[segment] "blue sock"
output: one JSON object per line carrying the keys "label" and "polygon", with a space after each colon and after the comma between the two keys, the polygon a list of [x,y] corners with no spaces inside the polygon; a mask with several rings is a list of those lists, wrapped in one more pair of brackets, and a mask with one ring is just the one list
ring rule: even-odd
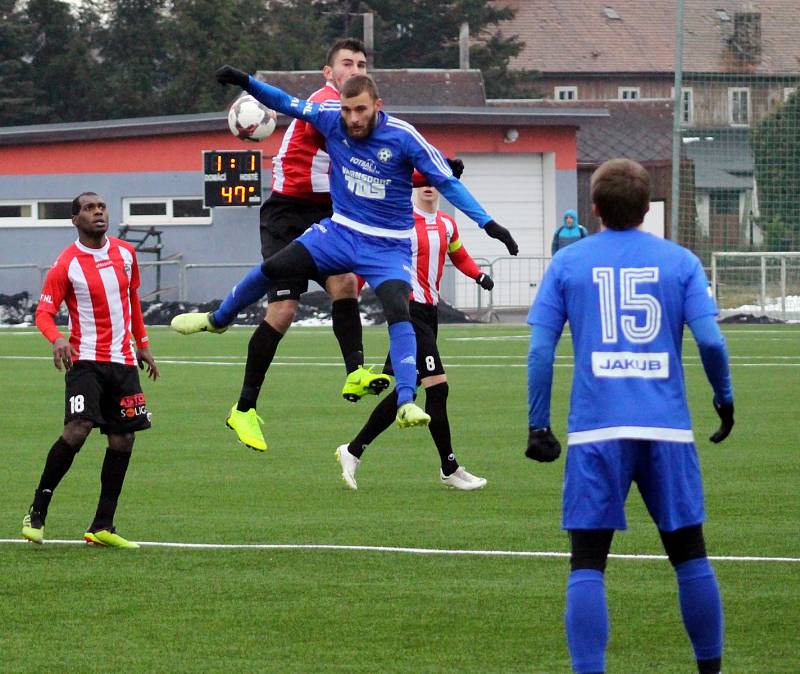
{"label": "blue sock", "polygon": [[391,360],[396,380],[395,386],[398,397],[398,407],[413,400],[416,389],[416,338],[412,325],[409,321],[401,321],[388,326],[390,345]]}
{"label": "blue sock", "polygon": [[570,573],[567,589],[565,624],[569,649],[574,672],[581,674],[605,671],[605,655],[609,632],[609,623],[604,584],[604,574],[600,571],[592,569],[577,569]]}
{"label": "blue sock", "polygon": [[684,625],[692,643],[697,660],[709,660],[721,657],[723,644],[723,613],[718,584],[713,570],[706,557],[683,562],[675,567],[679,590],[679,599]]}
{"label": "blue sock", "polygon": [[212,319],[215,326],[222,327],[229,325],[242,310],[262,298],[269,290],[271,283],[261,270],[261,265],[257,265],[249,271],[243,279],[233,287],[218,309],[213,312]]}

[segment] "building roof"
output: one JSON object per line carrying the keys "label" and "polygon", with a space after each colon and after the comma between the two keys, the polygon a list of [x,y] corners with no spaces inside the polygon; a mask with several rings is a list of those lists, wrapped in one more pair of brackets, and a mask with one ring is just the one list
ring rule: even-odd
{"label": "building roof", "polygon": [[[579,165],[597,165],[611,158],[623,157],[646,163],[671,161],[672,151],[672,119],[673,101],[669,99],[610,100],[598,101],[557,101],[550,99],[535,101],[539,109],[556,111],[562,108],[574,115],[576,111],[596,114],[587,116],[581,121],[577,137],[577,161]],[[506,105],[511,105],[511,101],[502,101]]]}
{"label": "building roof", "polygon": [[695,164],[695,188],[700,189],[731,189],[738,190],[753,188],[753,152],[748,140],[748,133],[746,129],[692,129],[691,137],[684,132],[682,153]]}
{"label": "building roof", "polygon": [[[511,7],[517,10],[515,19],[500,24],[504,34],[517,34],[526,45],[520,55],[511,60],[512,67],[538,70],[544,73],[672,73],[674,68],[676,0],[499,0],[497,4]],[[684,73],[749,73],[763,75],[800,75],[800,13],[796,0],[684,0]],[[737,58],[733,35],[736,12],[760,13],[760,54],[753,60]],[[607,9],[611,9],[619,18],[610,18]]]}

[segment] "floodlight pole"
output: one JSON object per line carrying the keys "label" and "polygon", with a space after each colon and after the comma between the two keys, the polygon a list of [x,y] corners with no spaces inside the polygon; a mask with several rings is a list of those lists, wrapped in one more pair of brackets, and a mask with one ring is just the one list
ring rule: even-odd
{"label": "floodlight pole", "polygon": [[679,242],[680,190],[680,174],[682,135],[681,136],[682,103],[683,99],[682,90],[683,25],[684,6],[684,0],[676,0],[676,22],[674,94],[672,160],[671,197],[671,240]]}
{"label": "floodlight pole", "polygon": [[374,65],[374,13],[370,12],[366,12],[362,14],[363,20],[363,40],[365,48],[368,65],[368,69],[372,69]]}
{"label": "floodlight pole", "polygon": [[464,70],[468,70],[470,67],[469,40],[469,26],[468,22],[462,22],[460,26],[459,37],[459,69]]}

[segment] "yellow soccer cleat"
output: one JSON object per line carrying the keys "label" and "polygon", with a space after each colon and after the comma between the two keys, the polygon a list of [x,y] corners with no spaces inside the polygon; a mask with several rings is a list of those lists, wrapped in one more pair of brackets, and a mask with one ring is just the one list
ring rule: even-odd
{"label": "yellow soccer cleat", "polygon": [[358,402],[364,395],[378,395],[391,386],[392,378],[388,375],[381,373],[373,373],[374,366],[368,369],[360,365],[359,368],[348,374],[342,393],[343,398],[351,402]]}
{"label": "yellow soccer cleat", "polygon": [[42,545],[44,537],[44,521],[39,513],[30,509],[29,512],[24,516],[22,526],[22,536],[30,542]]}
{"label": "yellow soccer cleat", "polygon": [[115,532],[115,528],[110,530],[102,530],[94,532],[87,531],[84,535],[84,540],[88,543],[96,546],[123,549],[139,549],[139,545],[122,537]]}
{"label": "yellow soccer cleat", "polygon": [[406,428],[418,426],[427,426],[432,418],[413,402],[409,402],[402,405],[397,411],[396,422],[399,428]]}
{"label": "yellow soccer cleat", "polygon": [[212,323],[211,316],[211,312],[205,313],[194,313],[185,313],[176,315],[172,320],[170,326],[173,330],[181,334],[186,335],[192,334],[203,331],[219,334],[227,331],[227,326],[217,327]]}
{"label": "yellow soccer cleat", "polygon": [[236,432],[239,441],[251,449],[262,452],[267,451],[267,445],[260,426],[264,424],[263,419],[257,415],[256,410],[252,408],[246,412],[240,412],[234,404],[226,421],[226,426]]}

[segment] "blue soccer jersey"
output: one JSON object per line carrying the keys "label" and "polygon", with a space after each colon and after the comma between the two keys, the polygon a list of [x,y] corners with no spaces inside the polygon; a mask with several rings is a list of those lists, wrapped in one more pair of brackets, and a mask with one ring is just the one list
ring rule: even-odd
{"label": "blue soccer jersey", "polygon": [[622,231],[606,230],[557,252],[547,270],[528,317],[528,322],[560,332],[569,316],[575,363],[568,427],[570,444],[626,438],[687,442],[693,441],[681,359],[683,324],[718,313],[701,262],[689,250],[636,229]]}
{"label": "blue soccer jersey", "polygon": [[413,168],[417,169],[455,205],[482,226],[492,219],[453,176],[448,163],[439,151],[428,143],[413,125],[380,111],[376,125],[367,138],[355,140],[348,135],[341,116],[339,101],[312,102],[292,97],[281,90],[250,77],[247,91],[270,108],[311,123],[326,139],[326,148],[331,160],[330,188],[334,212],[332,220],[367,234],[400,238],[409,238],[415,230],[411,197]]}

